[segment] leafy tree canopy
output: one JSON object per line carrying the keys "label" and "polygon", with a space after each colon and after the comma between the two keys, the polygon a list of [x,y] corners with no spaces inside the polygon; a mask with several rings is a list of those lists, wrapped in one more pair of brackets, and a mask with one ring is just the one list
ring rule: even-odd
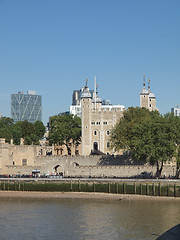
{"label": "leafy tree canopy", "polygon": [[42,138],[44,136],[46,129],[44,125],[41,121],[37,121],[32,125],[34,125],[34,129],[36,134],[35,134],[38,138]]}
{"label": "leafy tree canopy", "polygon": [[20,144],[20,138],[24,138],[25,142],[24,143],[28,145],[31,144],[39,144],[39,141],[43,136],[45,132],[45,128],[42,122],[38,121],[33,124],[27,121],[19,121],[15,123],[14,123],[13,119],[6,117],[2,117],[0,120],[0,136],[1,138],[5,138],[6,142],[10,142],[11,139],[13,139],[15,145],[16,143],[16,145]]}
{"label": "leafy tree canopy", "polygon": [[165,116],[161,116],[158,112],[151,112],[144,108],[135,108],[131,107],[124,113],[124,117],[119,120],[119,121],[113,129],[111,135],[111,146],[117,150],[122,149],[129,150],[131,153],[133,158],[139,160],[146,162],[148,161],[153,164],[156,164],[157,168],[157,176],[160,176],[163,167],[163,163],[168,160],[170,161],[174,155],[177,157],[178,148],[180,139],[180,119],[170,114]]}
{"label": "leafy tree canopy", "polygon": [[75,144],[73,145],[77,145],[80,143],[81,131],[81,120],[79,117],[71,115],[58,115],[50,118],[50,127],[49,140],[51,144],[66,145],[68,152],[68,154],[71,154],[70,149],[71,143]]}

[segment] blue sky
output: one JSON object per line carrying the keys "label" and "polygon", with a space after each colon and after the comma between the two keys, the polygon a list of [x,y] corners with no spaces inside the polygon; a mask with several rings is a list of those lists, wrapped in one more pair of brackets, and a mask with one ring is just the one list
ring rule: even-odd
{"label": "blue sky", "polygon": [[169,112],[171,108],[180,104],[180,0],[174,0],[84,0],[0,0],[0,80],[1,84],[0,91],[0,112],[5,116],[10,116],[10,95],[19,91],[35,90],[37,94],[42,95],[43,113],[43,122],[46,124],[50,116],[69,110],[72,100],[72,93],[74,89],[79,89],[84,86],[86,77],[91,90],[94,85],[94,76],[96,76],[99,87],[99,94],[102,99],[109,99],[114,104],[122,104],[127,108],[131,106],[139,106],[139,93],[142,87],[144,73],[151,81],[151,90],[157,97],[157,106],[162,114]]}

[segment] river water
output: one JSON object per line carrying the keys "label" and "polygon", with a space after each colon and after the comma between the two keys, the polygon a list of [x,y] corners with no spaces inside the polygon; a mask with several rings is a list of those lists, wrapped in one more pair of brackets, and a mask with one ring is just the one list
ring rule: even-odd
{"label": "river water", "polygon": [[27,240],[34,239],[43,240],[48,239],[75,240],[105,239],[139,240],[144,239],[148,240],[155,239],[166,230],[180,222],[180,202],[170,201],[122,201],[85,200],[45,199],[47,200],[37,199],[30,200],[26,199],[0,199],[0,239]]}

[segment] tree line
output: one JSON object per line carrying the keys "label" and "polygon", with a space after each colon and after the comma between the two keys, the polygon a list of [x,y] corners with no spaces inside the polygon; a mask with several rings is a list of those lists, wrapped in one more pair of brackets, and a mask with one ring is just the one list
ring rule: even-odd
{"label": "tree line", "polygon": [[[47,138],[49,145],[61,145],[59,146],[65,145],[67,149],[68,154],[71,155],[71,145],[78,146],[81,141],[81,119],[77,116],[62,114],[64,115],[57,115],[50,117],[49,126],[49,135]],[[36,121],[35,123],[31,123],[27,121],[19,121],[15,123],[12,118],[6,117],[2,117],[0,120],[0,138],[5,138],[5,141],[10,143],[12,138],[15,145],[20,145],[20,139],[23,138],[25,145],[32,145],[30,144],[38,145],[40,139],[42,139],[45,133],[46,129],[41,121]]]}
{"label": "tree line", "polygon": [[150,112],[148,109],[142,108],[136,108],[130,107],[124,114],[123,118],[120,118],[116,125],[112,130],[111,135],[111,147],[117,150],[122,149],[129,152],[133,159],[135,159],[145,163],[149,163],[157,166],[156,174],[157,178],[161,176],[162,170],[165,162],[176,161],[176,177],[179,177],[180,171],[180,118],[169,113],[164,115],[160,115],[159,112],[155,111]]}
{"label": "tree line", "polygon": [[24,144],[26,145],[30,145],[32,144],[37,145],[39,144],[39,140],[42,139],[45,133],[46,129],[42,122],[40,121],[36,121],[35,123],[31,123],[27,121],[19,121],[15,123],[14,124],[14,120],[8,117],[2,117],[0,120],[0,138],[5,138],[5,141],[9,143],[10,143],[11,139],[13,139],[13,143],[16,145],[19,145],[20,143],[20,139],[23,138],[24,140]]}

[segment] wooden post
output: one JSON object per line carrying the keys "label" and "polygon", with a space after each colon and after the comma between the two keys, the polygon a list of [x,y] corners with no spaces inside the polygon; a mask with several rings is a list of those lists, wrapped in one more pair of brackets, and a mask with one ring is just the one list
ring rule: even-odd
{"label": "wooden post", "polygon": [[169,182],[167,185],[167,195],[169,198]]}
{"label": "wooden post", "polygon": [[23,183],[23,192],[24,190],[24,181]]}
{"label": "wooden post", "polygon": [[4,191],[6,189],[5,182],[4,180]]}
{"label": "wooden post", "polygon": [[19,192],[21,190],[20,181],[19,183]]}
{"label": "wooden post", "polygon": [[70,191],[72,191],[72,180],[71,178],[70,187]]}
{"label": "wooden post", "polygon": [[134,184],[134,194],[136,194],[136,181]]}
{"label": "wooden post", "polygon": [[116,183],[116,194],[118,194],[118,183]]}
{"label": "wooden post", "polygon": [[123,194],[126,194],[126,185],[127,184],[123,183]]}
{"label": "wooden post", "polygon": [[159,196],[161,196],[161,182],[159,182]]}
{"label": "wooden post", "polygon": [[93,192],[95,192],[95,182],[93,182]]}
{"label": "wooden post", "polygon": [[110,193],[110,183],[108,183],[108,193]]}
{"label": "wooden post", "polygon": [[147,182],[146,185],[146,195],[149,195],[149,186]]}
{"label": "wooden post", "polygon": [[140,195],[142,195],[142,184],[140,182]]}
{"label": "wooden post", "polygon": [[176,184],[174,184],[174,197],[176,197]]}
{"label": "wooden post", "polygon": [[153,182],[153,196],[155,196],[155,184]]}
{"label": "wooden post", "polygon": [[80,192],[81,189],[80,178],[78,182],[78,188]]}

